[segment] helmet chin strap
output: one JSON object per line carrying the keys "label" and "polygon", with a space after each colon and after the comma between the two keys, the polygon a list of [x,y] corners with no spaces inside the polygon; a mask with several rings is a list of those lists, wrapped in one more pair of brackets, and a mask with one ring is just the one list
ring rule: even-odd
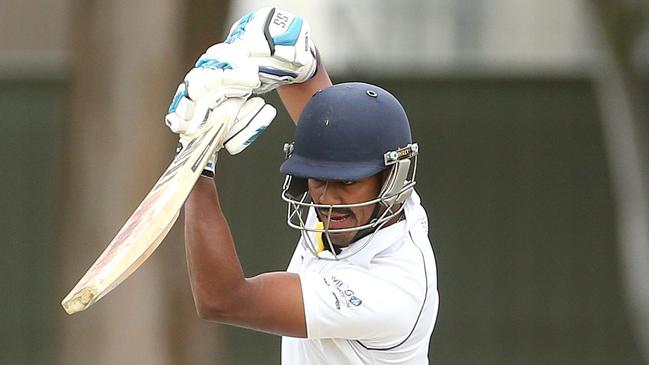
{"label": "helmet chin strap", "polygon": [[[377,230],[379,226],[370,227],[357,231],[356,235],[351,240],[350,244],[359,240],[364,237],[368,236]],[[377,220],[381,212],[381,203],[376,203],[369,220],[368,223],[372,223]]]}
{"label": "helmet chin strap", "polygon": [[323,246],[324,250],[331,252],[333,248],[334,252],[332,252],[333,254],[337,255],[341,253],[341,248],[333,244],[330,244],[329,239],[327,234],[322,234],[321,232],[321,238],[323,241]]}
{"label": "helmet chin strap", "polygon": [[[349,245],[371,234],[377,230],[379,226],[373,226],[375,227],[370,227],[357,231],[349,243]],[[323,243],[324,250],[329,251],[333,250],[336,252],[332,252],[337,255],[341,253],[341,248],[329,241],[329,234],[322,234],[321,236]],[[380,212],[380,203],[376,203],[369,220],[368,223],[372,223],[378,219]]]}

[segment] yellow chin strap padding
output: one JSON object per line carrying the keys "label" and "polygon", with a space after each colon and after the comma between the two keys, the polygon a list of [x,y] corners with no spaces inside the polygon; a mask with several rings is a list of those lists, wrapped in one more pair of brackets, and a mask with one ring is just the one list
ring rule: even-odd
{"label": "yellow chin strap padding", "polygon": [[[317,232],[315,233],[316,245],[316,249],[317,253],[324,251],[324,249],[323,232]],[[319,221],[315,224],[315,229],[324,229],[324,223]]]}

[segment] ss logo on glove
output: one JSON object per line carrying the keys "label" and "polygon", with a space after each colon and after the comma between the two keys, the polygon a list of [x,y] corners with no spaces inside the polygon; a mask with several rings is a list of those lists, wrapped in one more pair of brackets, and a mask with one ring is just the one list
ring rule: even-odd
{"label": "ss logo on glove", "polygon": [[289,17],[280,13],[277,13],[273,21],[274,24],[283,27],[281,28],[285,28],[287,24]]}

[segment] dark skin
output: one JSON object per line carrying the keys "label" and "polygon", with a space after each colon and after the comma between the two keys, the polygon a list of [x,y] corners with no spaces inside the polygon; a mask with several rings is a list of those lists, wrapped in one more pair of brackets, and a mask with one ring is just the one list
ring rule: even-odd
{"label": "dark skin", "polygon": [[[212,178],[200,177],[185,204],[185,236],[186,252],[190,282],[197,312],[201,318],[278,335],[305,338],[307,332],[300,280],[298,274],[283,272],[272,272],[246,278],[238,258],[229,226],[220,205],[216,186]],[[324,204],[350,204],[368,200],[377,197],[383,177],[379,174],[353,183],[309,180],[309,191],[316,202]],[[306,104],[315,92],[332,85],[324,67],[320,66],[314,77],[305,83],[283,86],[277,89],[283,103],[293,120],[297,121]],[[373,207],[351,208],[351,214],[339,223],[349,227],[369,222]],[[355,232],[336,235],[334,242],[342,247],[348,245]]]}
{"label": "dark skin", "polygon": [[[332,205],[360,203],[371,200],[377,197],[380,191],[383,181],[382,174],[378,174],[360,180],[347,182],[337,181],[324,181],[312,179],[308,179],[308,188],[309,194],[313,199],[316,204]],[[360,226],[366,224],[371,220],[375,205],[367,205],[367,206],[348,208],[334,209],[318,209],[318,215],[320,220],[325,223],[325,227],[332,229],[341,229]],[[332,244],[341,247],[345,247],[349,245],[357,233],[355,230],[350,232],[330,233],[328,237],[331,239]]]}
{"label": "dark skin", "polygon": [[[199,317],[224,323],[279,335],[306,338],[307,332],[300,280],[297,274],[282,272],[266,273],[246,279],[238,258],[229,226],[220,205],[217,190],[213,180],[202,176],[194,187],[185,204],[185,243],[189,277],[196,307]],[[283,86],[277,89],[283,103],[293,120],[297,121],[306,104],[314,93],[332,85],[324,66],[320,65],[315,76],[305,83]]]}

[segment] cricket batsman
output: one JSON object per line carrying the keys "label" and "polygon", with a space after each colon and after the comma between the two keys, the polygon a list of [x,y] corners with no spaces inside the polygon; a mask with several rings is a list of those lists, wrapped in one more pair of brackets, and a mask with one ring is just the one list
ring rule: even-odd
{"label": "cricket batsman", "polygon": [[[414,188],[418,147],[412,140],[408,118],[399,101],[387,91],[377,86],[359,82],[333,85],[318,56],[306,20],[275,8],[263,8],[246,15],[234,24],[226,40],[208,49],[181,83],[166,118],[167,125],[181,137],[200,129],[203,118],[193,118],[197,105],[218,105],[225,99],[277,91],[285,107],[297,125],[293,143],[285,146],[286,160],[279,169],[285,176],[281,197],[288,206],[287,224],[299,232],[299,241],[286,271],[266,273],[248,278],[244,276],[227,220],[221,208],[213,175],[215,163],[209,162],[185,203],[185,242],[190,281],[197,311],[201,318],[282,336],[282,364],[428,364],[428,348],[439,305],[435,260],[429,239],[427,215]],[[230,153],[238,153],[248,145],[269,125],[275,110],[256,96],[245,102],[223,145]]]}

